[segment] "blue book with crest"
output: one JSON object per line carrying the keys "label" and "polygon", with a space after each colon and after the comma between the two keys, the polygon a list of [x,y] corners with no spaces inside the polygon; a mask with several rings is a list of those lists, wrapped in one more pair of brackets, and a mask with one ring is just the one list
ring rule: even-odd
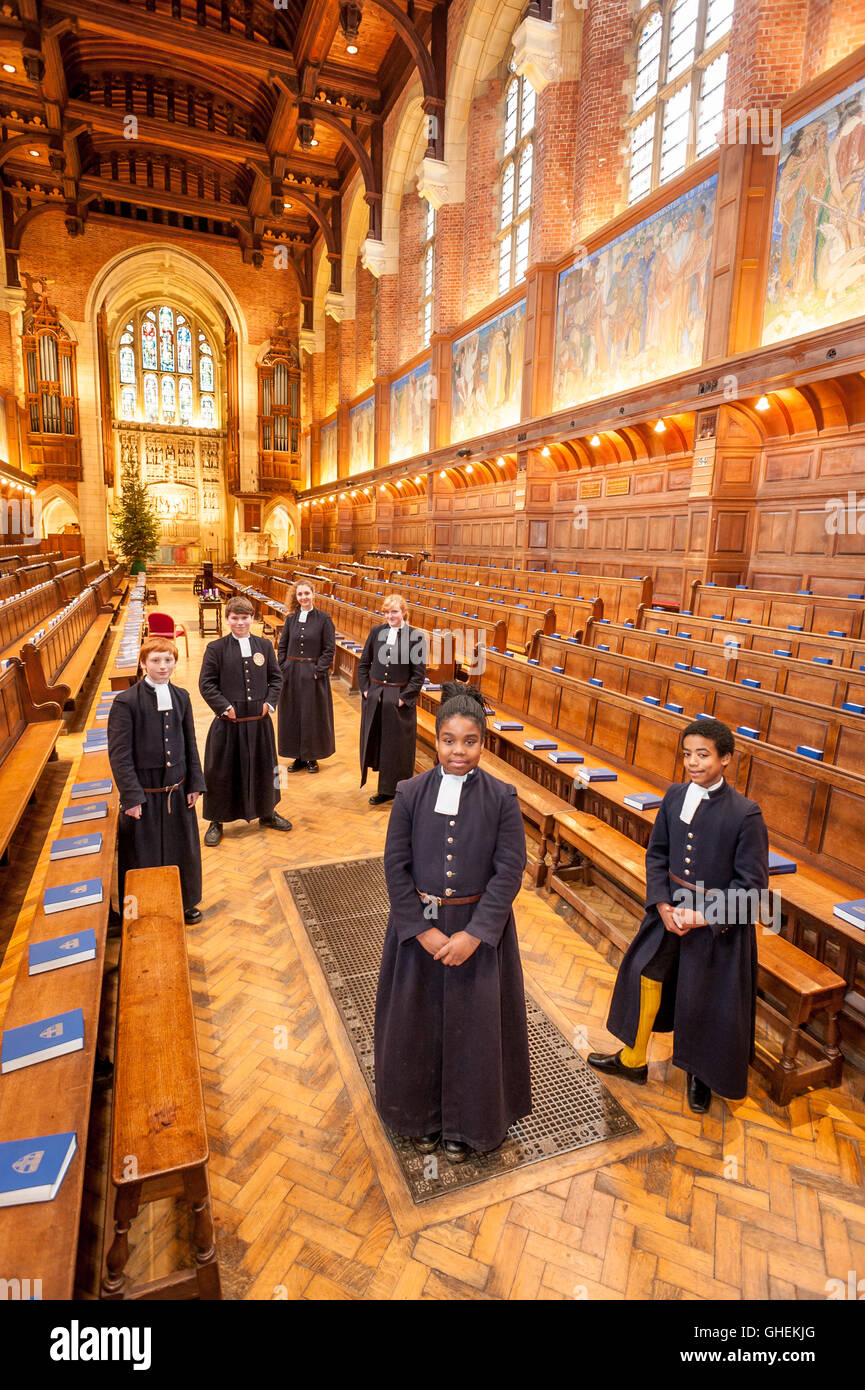
{"label": "blue book with crest", "polygon": [[72,800],[93,798],[108,795],[112,790],[113,782],[109,779],[95,781],[81,782],[73,785],[69,794]]}
{"label": "blue book with crest", "polygon": [[559,750],[548,753],[549,759],[555,764],[569,764],[582,763],[584,760],[583,755],[575,751],[565,750]]}
{"label": "blue book with crest", "polygon": [[64,808],[62,815],[62,821],[64,825],[71,824],[92,819],[105,818],[108,814],[108,806],[106,801],[97,801]]}
{"label": "blue book with crest", "polygon": [[0,1072],[5,1074],[33,1064],[81,1050],[84,1045],[83,1010],[79,1008],[68,1012],[4,1031],[0,1053]]}
{"label": "blue book with crest", "polygon": [[75,1132],[64,1133],[0,1142],[0,1206],[14,1206],[53,1200],[78,1146]]}
{"label": "blue book with crest", "polygon": [[833,914],[853,926],[865,930],[865,897],[860,899],[847,901],[834,905]]}
{"label": "blue book with crest", "polygon": [[102,852],[102,836],[100,831],[92,834],[58,839],[52,842],[49,856],[50,860],[58,860]]}
{"label": "blue book with crest", "polygon": [[96,940],[95,931],[89,929],[84,931],[41,942],[33,943],[29,946],[29,957],[28,974],[33,975],[43,973],[77,963],[95,959],[96,951]]}
{"label": "blue book with crest", "polygon": [[611,769],[601,766],[593,767],[580,767],[577,773],[577,779],[584,783],[588,783],[602,781],[612,781],[617,780],[617,773]]}
{"label": "blue book with crest", "polygon": [[769,867],[768,870],[770,875],[777,874],[791,874],[797,872],[797,867],[796,862],[773,851],[769,851],[768,862]]}
{"label": "blue book with crest", "polygon": [[554,740],[540,738],[542,739],[530,739],[524,741],[525,747],[532,751],[552,750],[557,749],[557,744]]}
{"label": "blue book with crest", "polygon": [[46,915],[103,902],[103,884],[100,877],[47,888],[43,892],[43,910]]}

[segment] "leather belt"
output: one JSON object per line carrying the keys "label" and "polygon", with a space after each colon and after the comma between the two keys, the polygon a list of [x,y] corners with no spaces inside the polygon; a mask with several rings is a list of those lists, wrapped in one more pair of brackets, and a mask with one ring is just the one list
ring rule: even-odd
{"label": "leather belt", "polygon": [[268,716],[269,711],[263,710],[259,716],[235,716],[235,720],[230,720],[223,714],[218,717],[224,719],[226,723],[257,722]]}
{"label": "leather belt", "polygon": [[681,878],[671,872],[668,871],[668,878],[679,885],[694,890],[696,889],[696,881],[692,881]]}
{"label": "leather belt", "polygon": [[311,658],[308,658],[292,656],[287,656],[286,660],[292,661],[303,662],[311,662],[315,659]]}
{"label": "leather belt", "polygon": [[463,905],[478,902],[483,895],[479,894],[459,897],[440,897],[422,892],[421,890],[415,889],[422,902],[429,904],[434,903],[440,907],[450,905]]}
{"label": "leather belt", "polygon": [[391,682],[387,680],[383,681],[370,677],[370,683],[376,684],[382,686],[391,686],[396,687],[399,683],[396,681]]}
{"label": "leather belt", "polygon": [[184,786],[185,779],[167,787],[153,788],[141,788],[146,794],[166,794],[168,797],[168,814],[171,814],[172,809],[171,802],[171,794],[177,790]]}

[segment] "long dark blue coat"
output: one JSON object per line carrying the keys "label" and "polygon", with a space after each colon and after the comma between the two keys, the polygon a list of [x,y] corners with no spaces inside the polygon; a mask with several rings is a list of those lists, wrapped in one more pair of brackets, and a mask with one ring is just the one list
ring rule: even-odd
{"label": "long dark blue coat", "polygon": [[278,751],[281,756],[308,762],[329,757],[335,752],[333,703],[330,682],[335,646],[335,631],[331,616],[313,607],[303,623],[299,618],[299,610],[287,616],[279,642],[277,660],[283,679],[278,708]]}
{"label": "long dark blue coat", "polygon": [[[678,818],[688,786],[676,783],[669,788],[658,812],[646,854],[646,915],[620,966],[606,1027],[630,1047],[635,1042],[640,1008],[640,977],[665,940],[666,930],[655,905],[662,902],[701,908],[709,923],[680,937],[678,969],[663,984],[662,1002],[653,1031],[674,1033],[673,1065],[694,1074],[721,1095],[735,1100],[746,1096],[748,1068],[753,1052],[756,999],[758,894],[768,886],[768,834],[759,806],[725,784],[700,804],[689,826]],[[693,892],[670,880],[670,874],[695,885]],[[705,904],[696,895],[700,884],[705,895]]]}
{"label": "long dark blue coat", "polygon": [[[207,734],[204,766],[206,785],[202,814],[206,820],[222,822],[271,816],[281,795],[272,716],[259,719],[266,702],[276,710],[282,681],[271,641],[250,633],[251,656],[241,658],[239,643],[231,633],[209,643],[204,653],[199,680],[199,691],[216,716]],[[230,721],[221,716],[232,706],[241,722]]]}
{"label": "long dark blue coat", "polygon": [[[477,768],[464,782],[457,816],[435,813],[442,769],[437,767],[399,784],[390,816],[385,852],[385,868],[391,907],[379,976],[375,1028],[376,1103],[384,1123],[401,1134],[418,1136],[438,1131],[481,1152],[501,1144],[511,1124],[532,1111],[524,987],[512,904],[520,889],[526,859],[525,834],[515,789]],[[435,961],[414,938],[434,925],[449,936],[463,929],[480,938],[482,944],[464,964],[452,968]],[[443,897],[449,888],[455,898],[482,893],[479,903],[439,908],[436,921],[427,916],[415,889]]]}
{"label": "long dark blue coat", "polygon": [[[129,869],[176,865],[180,869],[183,909],[196,907],[202,896],[201,854],[196,809],[187,807],[187,793],[204,791],[205,784],[196,743],[190,696],[185,689],[169,684],[173,709],[159,712],[155,692],[143,679],[115,696],[108,718],[108,755],[120,799],[121,813],[118,824],[118,890],[122,909],[126,873]],[[185,785],[169,795],[164,793],[148,793],[144,789],[171,786],[182,779]],[[139,820],[122,813],[138,804],[143,807]]]}

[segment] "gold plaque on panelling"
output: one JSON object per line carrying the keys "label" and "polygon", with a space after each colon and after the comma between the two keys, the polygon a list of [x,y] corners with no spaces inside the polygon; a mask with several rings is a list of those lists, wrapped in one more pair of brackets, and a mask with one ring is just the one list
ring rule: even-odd
{"label": "gold plaque on panelling", "polygon": [[579,492],[580,498],[595,498],[601,495],[601,479],[586,479],[580,483],[580,488]]}
{"label": "gold plaque on panelling", "polygon": [[710,496],[712,491],[716,446],[714,440],[706,440],[698,443],[695,447],[691,471],[690,492],[691,497],[703,497]]}
{"label": "gold plaque on panelling", "polygon": [[626,495],[630,493],[630,477],[608,479],[606,483],[606,494],[608,497]]}

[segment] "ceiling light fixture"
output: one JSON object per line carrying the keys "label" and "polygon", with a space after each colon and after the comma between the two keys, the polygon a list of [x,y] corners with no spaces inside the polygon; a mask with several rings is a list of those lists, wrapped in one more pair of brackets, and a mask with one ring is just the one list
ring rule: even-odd
{"label": "ceiling light fixture", "polygon": [[661,433],[665,432],[666,428],[666,424],[663,418],[659,417],[655,424],[654,429],[655,433]]}
{"label": "ceiling light fixture", "polygon": [[6,73],[10,74],[15,73],[16,69],[14,65],[10,63],[3,63],[2,66],[2,70]]}
{"label": "ceiling light fixture", "polygon": [[548,445],[544,445],[541,451],[542,457],[549,458],[551,455],[551,451]]}
{"label": "ceiling light fixture", "polygon": [[446,479],[447,475],[446,471],[445,470],[441,470],[438,476],[442,479]]}
{"label": "ceiling light fixture", "polygon": [[500,455],[496,460],[497,466],[502,467],[506,467],[506,461],[504,457]]}
{"label": "ceiling light fixture", "polygon": [[761,396],[756,403],[756,409],[762,412],[768,411],[771,407],[769,399],[766,395],[761,395]]}
{"label": "ceiling light fixture", "polygon": [[473,473],[473,465],[469,464],[467,464],[465,469],[466,473],[470,474]]}
{"label": "ceiling light fixture", "polygon": [[346,42],[347,52],[352,55],[358,53],[358,45],[359,29],[362,17],[362,10],[359,4],[354,3],[350,2],[341,4],[339,10],[339,22]]}
{"label": "ceiling light fixture", "polygon": [[596,433],[590,438],[590,443],[592,447],[596,447],[600,446],[601,442],[600,436]]}
{"label": "ceiling light fixture", "polygon": [[28,150],[28,154],[33,158],[38,158],[40,155],[40,151],[37,149],[32,149],[32,148]]}

